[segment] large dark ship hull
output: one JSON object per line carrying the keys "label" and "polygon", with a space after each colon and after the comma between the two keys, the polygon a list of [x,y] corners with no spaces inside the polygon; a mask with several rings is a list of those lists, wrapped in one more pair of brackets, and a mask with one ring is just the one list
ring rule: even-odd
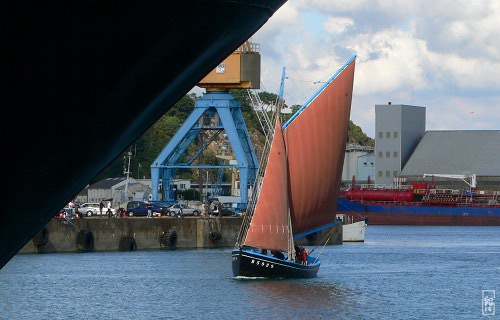
{"label": "large dark ship hull", "polygon": [[[84,1],[78,0],[53,3],[45,1],[11,2],[9,6],[2,6],[2,20],[6,27],[2,28],[2,109],[11,111],[2,113],[2,129],[9,138],[2,140],[3,162],[10,170],[3,170],[2,181],[10,186],[4,196],[8,198],[0,213],[0,269],[81,190],[110,163],[121,156],[133,142],[226,57],[250,37],[269,19],[286,0],[222,1],[174,0],[164,1]],[[31,162],[36,157],[36,166]]]}
{"label": "large dark ship hull", "polygon": [[304,265],[297,263],[272,257],[248,250],[241,250],[237,249],[232,251],[232,265],[233,275],[236,277],[267,278],[311,278],[316,277],[320,267],[320,261],[316,260],[312,257],[308,257],[308,265]]}
{"label": "large dark ship hull", "polygon": [[372,225],[438,225],[461,226],[500,226],[500,207],[490,206],[458,206],[454,207],[436,206],[417,205],[409,203],[405,204],[388,204],[390,203],[381,204],[369,203],[363,204],[341,197],[338,199],[338,213],[343,213],[351,215],[357,215],[365,217],[367,224]]}

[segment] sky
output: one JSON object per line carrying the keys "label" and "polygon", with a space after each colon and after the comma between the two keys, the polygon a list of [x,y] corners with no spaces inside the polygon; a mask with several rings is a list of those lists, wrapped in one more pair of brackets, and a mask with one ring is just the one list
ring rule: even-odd
{"label": "sky", "polygon": [[250,40],[260,45],[262,90],[278,94],[282,69],[286,67],[287,78],[285,82],[284,98],[288,105],[302,104],[339,68],[353,55],[357,54],[351,118],[370,137],[375,138],[375,105],[388,103],[413,105],[426,107],[426,130],[500,130],[500,1],[448,0],[420,1],[372,0],[288,0]]}

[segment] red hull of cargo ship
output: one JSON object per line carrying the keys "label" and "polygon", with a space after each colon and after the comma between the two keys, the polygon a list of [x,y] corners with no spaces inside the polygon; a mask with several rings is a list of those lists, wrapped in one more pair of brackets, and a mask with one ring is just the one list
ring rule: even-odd
{"label": "red hull of cargo ship", "polygon": [[[416,182],[410,185],[405,184],[389,185],[356,185],[353,179],[353,186],[341,191],[341,195],[338,200],[337,207],[338,213],[351,214],[356,214],[365,218],[368,225],[423,225],[458,226],[500,226],[500,191],[485,192],[473,189],[469,190],[436,189],[434,182],[430,185],[420,182]],[[475,182],[471,185],[475,187]]]}

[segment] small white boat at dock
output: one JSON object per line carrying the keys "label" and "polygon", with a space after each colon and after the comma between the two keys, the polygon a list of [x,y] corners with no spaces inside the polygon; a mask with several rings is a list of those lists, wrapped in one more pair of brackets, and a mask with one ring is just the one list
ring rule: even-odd
{"label": "small white boat at dock", "polygon": [[365,232],[367,225],[364,219],[363,220],[355,221],[354,216],[350,216],[345,214],[337,214],[336,216],[338,220],[341,220],[343,225],[343,242],[365,242]]}

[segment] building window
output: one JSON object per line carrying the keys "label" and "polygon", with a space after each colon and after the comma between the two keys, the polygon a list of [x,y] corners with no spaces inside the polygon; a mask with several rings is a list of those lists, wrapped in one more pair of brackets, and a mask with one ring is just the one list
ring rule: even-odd
{"label": "building window", "polygon": [[379,132],[378,136],[381,140],[383,137],[383,132]]}
{"label": "building window", "polygon": [[184,184],[180,184],[180,190],[185,190],[186,189],[186,185]]}
{"label": "building window", "polygon": [[387,170],[386,173],[386,177],[390,177],[390,171]]}
{"label": "building window", "polygon": [[383,156],[383,152],[381,151],[379,151],[378,156],[380,158],[384,157]]}
{"label": "building window", "polygon": [[378,177],[382,177],[383,174],[382,171],[378,171]]}
{"label": "building window", "polygon": [[393,132],[393,136],[394,138],[398,138],[398,132]]}
{"label": "building window", "polygon": [[390,153],[388,150],[386,153],[386,158],[390,158]]}
{"label": "building window", "polygon": [[397,171],[393,171],[393,176],[396,177],[398,176],[398,172]]}
{"label": "building window", "polygon": [[396,151],[393,152],[393,157],[396,158],[398,157],[398,152]]}
{"label": "building window", "polygon": [[386,138],[390,138],[390,132],[386,132]]}

